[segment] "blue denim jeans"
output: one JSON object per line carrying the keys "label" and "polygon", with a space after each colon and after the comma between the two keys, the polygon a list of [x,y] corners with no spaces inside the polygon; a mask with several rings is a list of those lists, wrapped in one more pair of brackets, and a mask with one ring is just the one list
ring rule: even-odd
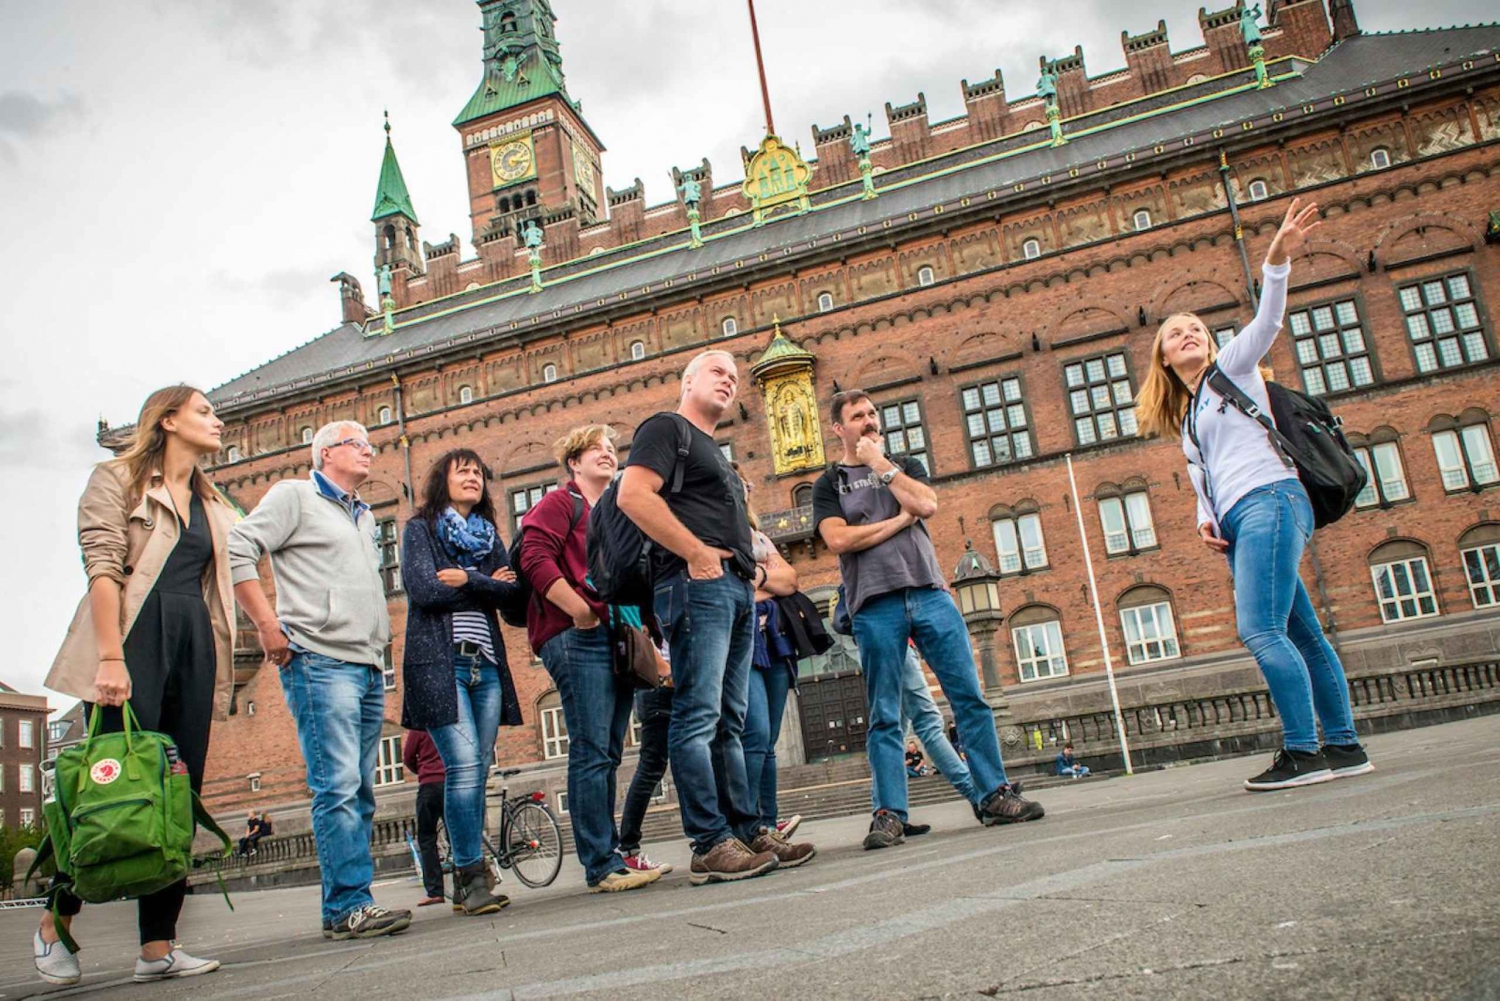
{"label": "blue denim jeans", "polygon": [[931,588],[905,588],[869,599],[853,614],[853,627],[865,680],[868,706],[867,749],[872,775],[872,801],[875,810],[886,809],[906,821],[908,807],[902,720],[902,694],[909,638],[932,669],[949,702],[967,754],[971,779],[982,798],[1007,783],[992,711],[983,697],[967,629],[949,593]]}
{"label": "blue denim jeans", "polygon": [[1268,685],[1271,698],[1283,724],[1283,746],[1300,752],[1320,749],[1316,723],[1321,723],[1327,743],[1357,744],[1345,671],[1328,641],[1299,573],[1300,560],[1315,527],[1311,504],[1300,480],[1288,479],[1257,488],[1238,500],[1221,521],[1222,537],[1231,544],[1227,553],[1234,581],[1238,635],[1254,657]]}
{"label": "blue denim jeans", "polygon": [[758,819],[746,774],[742,738],[744,729],[756,619],[751,585],[727,569],[723,576],[708,580],[691,580],[684,571],[657,581],[653,605],[667,638],[675,690],[672,722],[669,733],[669,757],[685,830],[695,853],[705,854],[727,838],[753,839]]}
{"label": "blue denim jeans", "polygon": [[640,726],[639,749],[636,768],[622,806],[619,827],[619,848],[622,853],[634,852],[640,848],[643,822],[656,788],[668,771],[668,743],[674,694],[673,687],[664,686],[653,690],[640,690],[635,697],[635,715]]}
{"label": "blue denim jeans", "polygon": [[775,747],[780,735],[795,664],[778,661],[769,670],[752,669],[749,676],[748,699],[743,738],[743,750],[748,787],[757,805],[758,826],[775,827],[778,813],[777,792],[777,762]]}
{"label": "blue denim jeans", "polygon": [[321,873],[323,920],[336,923],[356,909],[374,902],[369,890],[373,872],[370,844],[375,803],[373,788],[384,714],[384,689],[382,673],[368,665],[352,664],[307,651],[296,651],[279,673],[287,704],[295,722],[300,748],[307,766],[307,783],[313,795],[311,817]]}
{"label": "blue denim jeans", "polygon": [[541,650],[541,658],[558,691],[569,739],[567,788],[576,851],[591,887],[625,865],[618,850],[618,832],[615,820],[616,774],[620,764],[633,700],[633,688],[615,675],[607,628],[601,626],[588,630],[570,628],[548,640]]}
{"label": "blue denim jeans", "polygon": [[457,691],[458,720],[453,724],[434,728],[429,733],[443,761],[445,769],[444,822],[448,832],[452,862],[455,867],[467,867],[482,862],[486,783],[499,725],[502,691],[498,665],[480,655],[454,655],[454,668]]}
{"label": "blue denim jeans", "polygon": [[981,798],[967,766],[947,738],[943,718],[930,692],[916,651],[908,645],[904,667],[901,696],[903,718],[910,722],[913,732],[921,743],[933,768],[940,772],[965,799],[977,804]]}

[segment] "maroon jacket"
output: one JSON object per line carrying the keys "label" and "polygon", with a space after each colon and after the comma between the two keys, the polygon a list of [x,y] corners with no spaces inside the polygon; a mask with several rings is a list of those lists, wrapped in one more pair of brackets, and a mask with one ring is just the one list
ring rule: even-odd
{"label": "maroon jacket", "polygon": [[[571,479],[565,487],[548,494],[525,515],[519,565],[534,593],[527,609],[527,633],[532,650],[538,654],[547,641],[573,626],[572,617],[543,596],[560,577],[582,595],[602,621],[607,615],[606,607],[594,597],[591,589],[580,586],[587,576],[586,537],[591,507]],[[570,534],[567,529],[573,513],[573,495],[582,499],[583,514]]]}
{"label": "maroon jacket", "polygon": [[403,763],[407,772],[417,775],[419,784],[441,783],[445,781],[445,767],[439,752],[427,731],[407,730],[403,742]]}

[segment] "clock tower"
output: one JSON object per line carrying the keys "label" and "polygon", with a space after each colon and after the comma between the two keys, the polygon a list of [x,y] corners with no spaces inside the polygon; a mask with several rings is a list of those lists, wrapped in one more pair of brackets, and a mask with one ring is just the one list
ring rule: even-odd
{"label": "clock tower", "polygon": [[528,220],[544,226],[546,221],[570,210],[584,227],[602,219],[603,191],[599,157],[604,147],[582,117],[581,106],[568,95],[554,26],[556,19],[548,0],[478,0],[484,25],[483,76],[479,86],[453,123],[460,135],[468,181],[474,244],[520,232]]}

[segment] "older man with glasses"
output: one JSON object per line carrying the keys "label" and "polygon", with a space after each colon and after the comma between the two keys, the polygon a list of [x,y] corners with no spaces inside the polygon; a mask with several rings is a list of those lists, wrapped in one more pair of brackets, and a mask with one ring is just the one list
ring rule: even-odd
{"label": "older man with glasses", "polygon": [[[376,906],[370,891],[373,872],[370,842],[375,804],[373,789],[384,713],[383,651],[391,635],[374,518],[355,490],[368,478],[372,451],[365,428],[353,422],[335,422],[318,430],[311,445],[313,470],[308,480],[283,480],[272,487],[250,515],[233,528],[228,546],[237,602],[254,624],[266,659],[276,664],[307,767],[307,783],[313,793],[312,822],[322,876],[323,935],[336,939],[365,938],[396,933],[410,926],[411,912]],[[277,593],[275,610],[261,585],[257,563],[268,555]]]}

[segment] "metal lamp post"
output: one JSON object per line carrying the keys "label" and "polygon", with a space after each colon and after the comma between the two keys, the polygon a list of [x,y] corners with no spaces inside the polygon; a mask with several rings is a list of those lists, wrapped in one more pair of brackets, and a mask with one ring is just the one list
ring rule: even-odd
{"label": "metal lamp post", "polygon": [[1001,704],[1001,687],[995,655],[994,634],[1003,620],[1000,604],[999,583],[1001,578],[982,553],[967,548],[959,560],[951,586],[974,645],[978,651],[983,682],[987,700],[997,706]]}

